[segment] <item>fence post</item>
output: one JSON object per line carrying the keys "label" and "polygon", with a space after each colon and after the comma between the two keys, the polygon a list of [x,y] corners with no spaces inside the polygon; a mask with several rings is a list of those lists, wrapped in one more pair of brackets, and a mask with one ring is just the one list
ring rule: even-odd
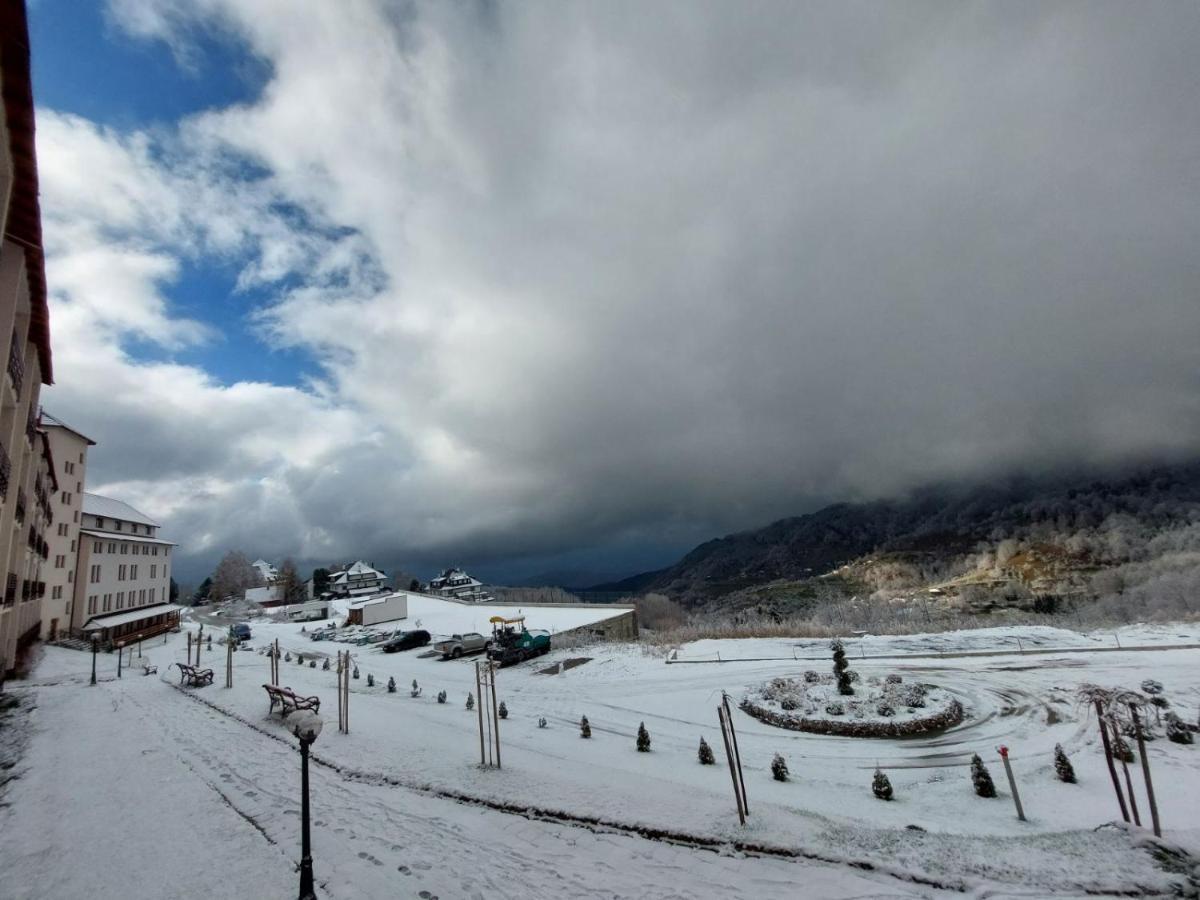
{"label": "fence post", "polygon": [[1094,703],[1098,718],[1098,723],[1107,765],[1123,819],[1126,823],[1130,822],[1130,816],[1123,796],[1113,760],[1112,749],[1105,723],[1103,709],[1100,700],[1096,699]]}

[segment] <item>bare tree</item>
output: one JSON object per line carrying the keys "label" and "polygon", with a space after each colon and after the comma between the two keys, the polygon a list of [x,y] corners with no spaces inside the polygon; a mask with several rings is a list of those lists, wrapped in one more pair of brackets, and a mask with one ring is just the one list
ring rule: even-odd
{"label": "bare tree", "polygon": [[213,602],[222,602],[232,597],[241,598],[247,589],[262,585],[261,575],[250,563],[245,555],[238,551],[228,551],[213,572],[210,596]]}
{"label": "bare tree", "polygon": [[285,603],[291,604],[304,602],[308,597],[304,583],[300,578],[293,560],[289,557],[280,564],[277,582],[277,589],[279,597]]}

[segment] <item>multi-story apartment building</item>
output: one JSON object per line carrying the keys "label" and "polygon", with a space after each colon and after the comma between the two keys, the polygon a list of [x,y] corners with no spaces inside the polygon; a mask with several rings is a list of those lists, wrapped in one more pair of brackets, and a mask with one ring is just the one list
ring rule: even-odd
{"label": "multi-story apartment building", "polygon": [[43,410],[39,421],[48,441],[58,477],[58,488],[49,502],[55,520],[45,536],[50,551],[44,568],[47,590],[42,600],[41,619],[41,637],[51,641],[70,632],[83,493],[86,478],[87,454],[94,441]]}
{"label": "multi-story apartment building", "polygon": [[180,607],[170,602],[170,574],[173,543],[158,537],[159,525],[132,507],[118,500],[84,492],[72,605],[71,630],[88,638],[98,637],[102,643],[134,641],[177,627]]}
{"label": "multi-story apartment building", "polygon": [[4,578],[0,615],[0,679],[14,668],[22,652],[37,638],[41,623],[42,571],[49,552],[44,533],[53,516],[49,496],[58,490],[49,442],[36,424],[41,385],[52,383],[52,364],[34,134],[34,110],[31,81],[28,30],[23,2],[0,2],[0,88],[5,106],[0,121],[0,344],[0,378],[0,578]]}
{"label": "multi-story apartment building", "polygon": [[335,597],[362,597],[387,590],[386,573],[375,569],[364,562],[360,560],[348,566],[331,571],[327,591]]}

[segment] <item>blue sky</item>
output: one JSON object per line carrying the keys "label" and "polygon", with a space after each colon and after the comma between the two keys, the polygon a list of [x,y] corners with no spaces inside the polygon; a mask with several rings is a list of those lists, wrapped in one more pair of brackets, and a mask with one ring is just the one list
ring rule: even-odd
{"label": "blue sky", "polygon": [[[73,113],[122,132],[170,128],[190,114],[255,100],[270,74],[270,66],[227,32],[200,29],[189,34],[187,62],[182,65],[165,42],[134,39],[110,21],[103,4],[70,0],[38,0],[29,7],[36,101],[42,107]],[[298,386],[318,372],[314,359],[303,350],[268,346],[247,313],[270,298],[261,290],[235,291],[239,261],[207,257],[186,262],[176,280],[163,289],[172,303],[172,313],[207,324],[218,337],[203,344],[168,353],[148,342],[128,338],[122,345],[135,358],[148,361],[169,361],[197,366],[224,385],[243,380]]]}

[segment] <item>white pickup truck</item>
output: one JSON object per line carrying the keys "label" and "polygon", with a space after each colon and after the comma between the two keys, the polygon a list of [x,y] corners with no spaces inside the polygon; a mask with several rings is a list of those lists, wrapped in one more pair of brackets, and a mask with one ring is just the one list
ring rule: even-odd
{"label": "white pickup truck", "polygon": [[456,634],[434,643],[434,649],[442,655],[443,659],[459,658],[465,654],[475,653],[487,650],[491,643],[490,639],[479,633],[466,633],[464,634]]}

